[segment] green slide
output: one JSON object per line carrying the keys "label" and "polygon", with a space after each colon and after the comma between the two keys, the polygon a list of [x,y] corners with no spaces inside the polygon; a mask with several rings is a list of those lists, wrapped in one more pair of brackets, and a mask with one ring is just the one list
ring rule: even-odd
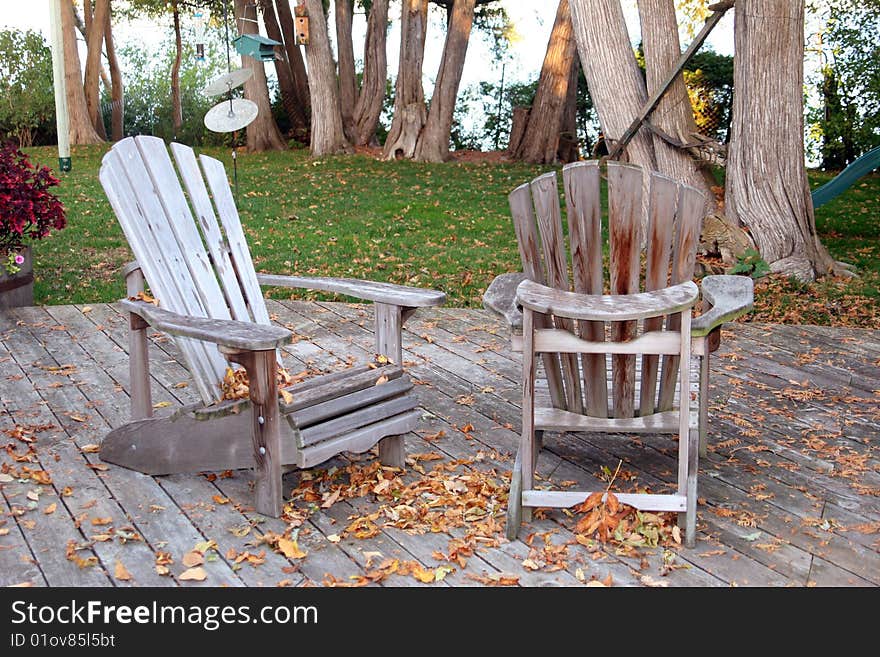
{"label": "green slide", "polygon": [[880,146],[864,154],[855,160],[833,179],[811,192],[814,208],[820,207],[843,193],[859,179],[880,166]]}

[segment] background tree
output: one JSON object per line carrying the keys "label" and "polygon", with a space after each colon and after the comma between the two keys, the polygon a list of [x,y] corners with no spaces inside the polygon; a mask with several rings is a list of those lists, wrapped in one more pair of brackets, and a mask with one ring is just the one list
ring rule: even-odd
{"label": "background tree", "polygon": [[821,159],[822,168],[828,170],[842,169],[860,155],[880,144],[880,29],[880,0],[811,0],[808,4],[808,13],[819,32],[809,35],[808,41],[813,42],[813,50],[820,60],[819,64],[808,85],[816,90],[817,102],[813,103],[808,112],[810,143],[814,155]]}
{"label": "background tree", "polygon": [[0,140],[5,141],[13,139],[22,147],[55,143],[56,134],[51,50],[40,32],[5,29],[0,32]]}
{"label": "background tree", "polygon": [[447,26],[447,33],[442,57],[426,121],[416,143],[414,158],[419,161],[438,162],[446,161],[449,155],[449,142],[455,104],[461,79],[475,12],[475,0],[455,0]]}
{"label": "background tree", "polygon": [[[373,0],[370,3],[364,49],[364,61],[360,87],[357,94],[357,100],[352,113],[350,126],[346,131],[353,143],[357,145],[366,145],[376,141],[376,131],[383,106],[387,84],[387,55],[386,50],[389,0]],[[343,121],[346,115],[343,108]]]}
{"label": "background tree", "polygon": [[75,145],[99,143],[103,141],[96,131],[87,106],[84,92],[82,72],[75,31],[75,11],[72,1],[62,1],[61,6],[61,16],[65,78],[65,87],[67,99],[69,123],[69,136],[71,145]]}
{"label": "background tree", "polygon": [[[294,137],[303,143],[307,143],[309,130],[307,112],[307,99],[303,97],[296,82],[295,63],[291,64],[291,59],[299,59],[299,66],[305,71],[291,23],[291,31],[284,33],[275,10],[275,0],[258,0],[268,37],[281,43],[281,46],[275,46],[276,56],[274,63],[282,103]],[[283,7],[286,3],[282,0],[278,7]],[[289,3],[287,9],[289,15]]]}
{"label": "background tree", "polygon": [[[247,56],[241,55],[242,67],[253,69],[254,73],[244,84],[244,97],[256,103],[258,110],[257,118],[246,127],[247,149],[252,152],[271,150],[283,150],[287,147],[272,113],[265,70],[263,62]],[[234,5],[235,11],[234,15],[239,34],[258,34],[256,5],[246,0],[235,0]]]}
{"label": "background tree", "polygon": [[87,51],[83,85],[86,103],[90,120],[101,138],[106,140],[107,136],[100,107],[100,94],[99,87],[102,49],[104,40],[105,27],[110,15],[110,0],[83,0],[83,9],[87,39]]}
{"label": "background tree", "polygon": [[351,151],[351,147],[344,134],[335,66],[331,53],[326,21],[321,0],[306,0],[309,22],[310,38],[305,50],[309,73],[308,78],[312,104],[311,115],[311,154],[316,157]]}
{"label": "background tree", "polygon": [[734,105],[726,177],[726,212],[731,219],[747,227],[772,271],[809,281],[819,276],[844,270],[835,264],[818,239],[805,168],[803,117],[804,0],[736,0],[735,13]]}
{"label": "background tree", "polygon": [[508,145],[508,151],[513,158],[530,162],[547,164],[557,161],[559,135],[564,127],[570,130],[570,125],[563,126],[563,119],[567,105],[574,105],[576,96],[569,92],[576,92],[577,78],[577,46],[574,36],[568,0],[560,0],[542,66],[537,89],[528,117],[517,143]]}
{"label": "background tree", "polygon": [[401,29],[398,73],[395,85],[394,105],[392,122],[384,147],[383,154],[386,159],[393,159],[399,155],[405,158],[413,158],[418,137],[427,116],[422,79],[422,73],[427,25],[428,0],[401,0]]}

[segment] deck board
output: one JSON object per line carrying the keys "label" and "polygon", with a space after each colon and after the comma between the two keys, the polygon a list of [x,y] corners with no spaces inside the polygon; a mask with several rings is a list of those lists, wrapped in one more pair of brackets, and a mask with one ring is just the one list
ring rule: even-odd
{"label": "deck board", "polygon": [[[433,586],[478,586],[509,575],[521,586],[576,586],[610,577],[614,586],[880,586],[880,369],[880,331],[744,324],[724,327],[722,349],[712,357],[709,454],[701,464],[696,548],[644,549],[628,556],[598,542],[586,548],[575,540],[573,519],[561,511],[541,511],[513,543],[503,539],[503,514],[499,514],[496,547],[480,547]],[[449,564],[438,557],[465,536],[467,525],[414,533],[386,525],[372,538],[336,537],[352,518],[380,510],[374,495],[339,501],[315,512],[298,528],[253,512],[250,471],[208,478],[198,473],[153,478],[113,466],[103,469],[97,455],[81,448],[98,443],[107,431],[128,421],[127,317],[113,304],[20,308],[0,314],[0,431],[19,426],[52,425],[36,434],[36,462],[25,465],[51,472],[52,485],[17,480],[0,483],[0,552],[0,586],[27,582],[37,586],[198,585],[179,581],[183,555],[205,540],[217,541],[205,564],[205,585],[290,586],[361,581],[386,557],[430,568]],[[489,313],[478,309],[441,308],[419,311],[408,323],[403,339],[404,357],[424,413],[421,426],[406,438],[408,454],[435,452],[443,459],[422,464],[457,462],[461,471],[493,471],[498,478],[509,477],[520,428],[520,354],[510,352],[504,327]],[[675,440],[669,436],[614,436],[548,433],[538,464],[539,486],[604,486],[600,470],[622,464],[639,485],[658,491],[671,487],[675,477]],[[373,356],[372,308],[335,302],[269,301],[272,319],[294,331],[295,341],[283,350],[289,370],[332,371]],[[195,392],[178,351],[166,336],[149,332],[153,402],[161,407],[195,401]],[[265,533],[293,532],[307,557],[289,560],[264,543]],[[106,525],[91,525],[92,518],[112,518],[110,527],[140,536],[142,540],[92,540]],[[336,458],[316,470],[372,462],[372,454]],[[423,585],[411,576],[397,573],[376,582],[381,586]],[[96,562],[80,568],[64,551],[70,540],[85,547],[76,555]],[[158,551],[172,553],[171,577],[155,573]],[[545,545],[566,555],[557,567],[539,562]],[[286,493],[298,484],[301,474],[293,471],[283,479]],[[263,552],[266,560],[254,565],[236,556]],[[132,575],[130,580],[115,578],[117,561]],[[0,452],[0,465],[20,468],[6,452]],[[420,475],[409,467],[402,481],[415,482]],[[28,491],[40,491],[37,504],[29,504]]]}

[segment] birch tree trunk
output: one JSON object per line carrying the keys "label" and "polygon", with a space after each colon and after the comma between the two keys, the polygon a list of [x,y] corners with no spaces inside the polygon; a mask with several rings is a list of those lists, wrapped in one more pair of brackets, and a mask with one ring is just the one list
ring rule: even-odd
{"label": "birch tree trunk", "polygon": [[335,66],[333,60],[321,0],[305,0],[309,18],[309,43],[305,48],[309,71],[308,80],[312,102],[311,121],[311,154],[315,157],[352,151],[350,145],[346,139],[343,128]]}
{"label": "birch tree trunk", "polygon": [[61,16],[63,39],[63,54],[65,74],[65,85],[69,118],[69,136],[71,145],[76,145],[100,143],[103,141],[97,133],[91,121],[85,99],[80,59],[76,40],[74,7],[71,0],[65,0],[61,3]]}
{"label": "birch tree trunk", "polygon": [[803,106],[804,0],[737,0],[735,8],[734,98],[726,180],[726,212],[730,218],[747,226],[763,257],[774,271],[809,281],[838,269],[818,239],[805,168],[803,125]]}
{"label": "birch tree trunk", "polygon": [[354,138],[354,110],[358,95],[352,37],[352,16],[354,0],[335,0],[335,22],[338,56],[338,80],[340,104],[344,131],[349,140]]}
{"label": "birch tree trunk", "polygon": [[[573,63],[577,56],[577,44],[574,37],[569,0],[560,0],[541,70],[538,86],[523,136],[513,153],[515,159],[542,164],[554,163],[557,159],[558,143],[571,83]],[[575,68],[574,84],[576,93],[577,68]]]}
{"label": "birch tree trunk", "polygon": [[84,0],[84,12],[88,36],[87,41],[87,53],[83,86],[89,117],[99,137],[106,140],[106,131],[100,109],[100,97],[99,86],[101,63],[101,54],[105,28],[105,24],[109,17],[109,0],[94,0],[93,9],[91,0]]}
{"label": "birch tree trunk", "polygon": [[398,73],[395,89],[395,99],[392,123],[383,152],[385,159],[395,159],[399,153],[405,158],[413,157],[419,135],[425,123],[427,116],[421,78],[422,72],[427,24],[428,0],[402,0],[401,27],[401,40]]}
{"label": "birch tree trunk", "polygon": [[[254,74],[244,83],[244,97],[257,104],[258,110],[257,118],[246,127],[247,150],[253,152],[259,152],[269,150],[285,150],[286,144],[272,114],[265,71],[263,62],[242,55],[242,67],[253,68]],[[258,33],[256,6],[246,0],[234,0],[234,11],[240,34],[254,34]],[[251,20],[239,20],[243,18]]]}
{"label": "birch tree trunk", "polygon": [[116,55],[114,39],[112,35],[111,14],[109,11],[106,20],[104,38],[111,82],[111,136],[113,141],[120,141],[124,135],[124,97],[122,76]]}
{"label": "birch tree trunk", "polygon": [[353,140],[356,145],[367,145],[373,141],[381,112],[386,91],[387,75],[387,64],[386,43],[389,0],[373,0],[368,20],[364,54],[364,69],[361,87],[353,115]]}
{"label": "birch tree trunk", "polygon": [[453,6],[442,57],[426,122],[419,136],[414,154],[415,160],[430,162],[443,162],[449,158],[449,141],[455,106],[474,18],[475,0],[456,0]]}

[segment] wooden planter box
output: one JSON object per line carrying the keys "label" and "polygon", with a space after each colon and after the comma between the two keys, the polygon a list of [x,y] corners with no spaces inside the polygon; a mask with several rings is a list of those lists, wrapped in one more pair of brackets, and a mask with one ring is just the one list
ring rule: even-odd
{"label": "wooden planter box", "polygon": [[20,271],[14,274],[8,274],[4,267],[0,264],[0,310],[8,308],[33,305],[33,264],[31,247],[27,245],[21,253],[24,257],[24,262],[20,267]]}

